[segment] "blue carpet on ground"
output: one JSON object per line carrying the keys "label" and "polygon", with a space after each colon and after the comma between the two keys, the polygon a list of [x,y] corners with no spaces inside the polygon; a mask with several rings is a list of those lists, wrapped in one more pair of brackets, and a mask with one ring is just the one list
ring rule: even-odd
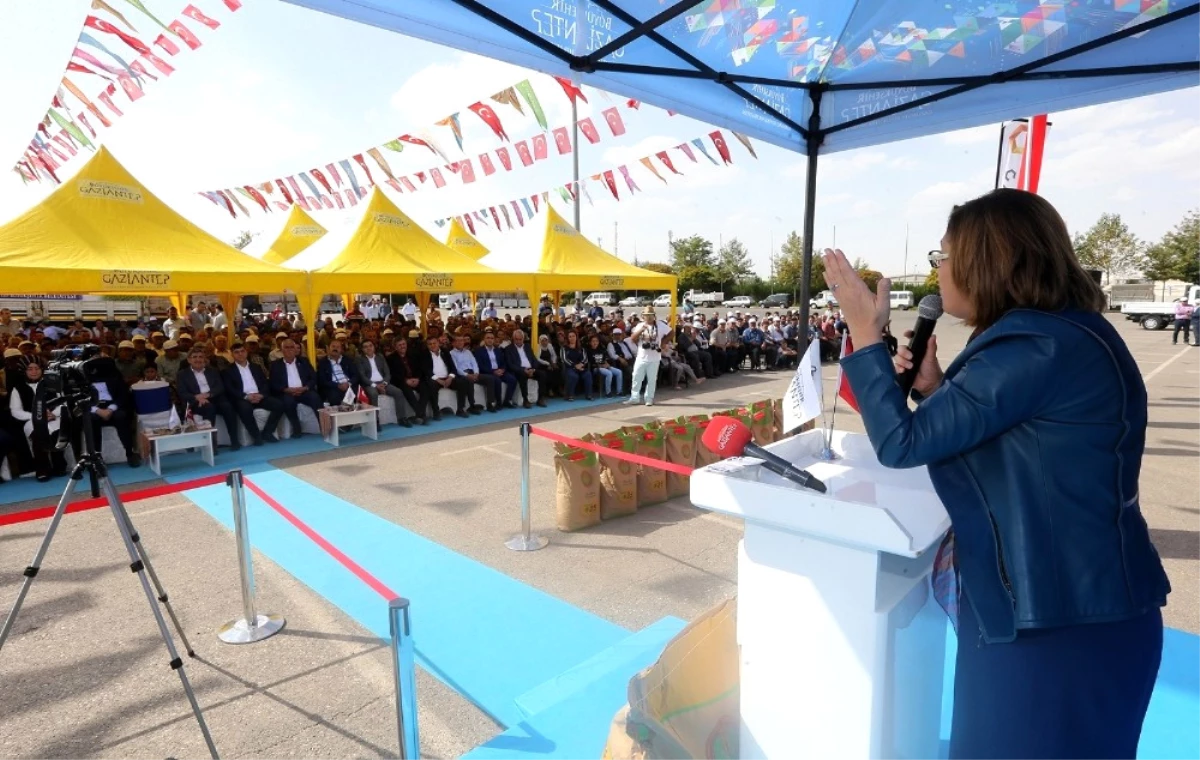
{"label": "blue carpet on ground", "polygon": [[[446,548],[278,470],[268,469],[251,475],[253,482],[323,537],[397,593],[411,600],[414,638],[420,664],[507,727],[523,719],[516,698],[629,636],[626,630]],[[389,636],[386,602],[253,494],[247,491],[251,539],[256,548],[381,638]],[[232,527],[230,494],[224,485],[189,491],[187,496],[227,527]]]}
{"label": "blue carpet on ground", "polygon": [[[307,435],[299,439],[291,439],[260,447],[244,447],[236,453],[226,448],[219,448],[214,467],[209,467],[200,460],[199,455],[191,453],[172,454],[163,458],[163,479],[176,481],[224,472],[236,467],[246,468],[255,464],[281,458],[336,450],[319,436]],[[485,413],[464,419],[452,415],[444,416],[442,421],[408,428],[397,425],[386,425],[379,428],[379,442],[405,439],[496,423],[510,423],[515,429],[520,420],[617,403],[623,399],[599,399],[591,401],[582,398],[569,404],[560,400],[551,400],[547,407],[504,409],[496,413]],[[3,484],[0,488],[0,505],[39,499],[57,500],[65,485],[65,477],[39,484],[33,477],[23,477]],[[121,486],[159,479],[147,465],[133,469],[123,462],[110,462],[110,477],[116,485]],[[356,431],[341,434],[341,448],[377,443]]]}

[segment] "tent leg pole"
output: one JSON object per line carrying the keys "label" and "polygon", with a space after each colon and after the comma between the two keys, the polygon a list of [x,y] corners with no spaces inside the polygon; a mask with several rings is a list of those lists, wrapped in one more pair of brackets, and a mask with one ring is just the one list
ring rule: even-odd
{"label": "tent leg pole", "polygon": [[818,153],[822,138],[820,132],[820,111],[821,89],[814,89],[809,92],[812,103],[812,111],[809,122],[809,134],[807,138],[807,159],[803,225],[803,259],[800,289],[800,316],[801,326],[805,331],[806,347],[811,295],[810,284],[812,273],[813,239],[815,228],[815,206],[817,186]]}

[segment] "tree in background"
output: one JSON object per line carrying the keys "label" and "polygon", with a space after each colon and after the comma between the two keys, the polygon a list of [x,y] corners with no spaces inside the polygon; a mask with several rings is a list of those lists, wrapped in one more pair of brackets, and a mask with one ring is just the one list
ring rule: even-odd
{"label": "tree in background", "polygon": [[940,286],[938,274],[938,269],[931,269],[925,280],[924,285],[925,287],[930,289],[934,292],[940,292]]}
{"label": "tree in background", "polygon": [[864,282],[871,290],[875,290],[879,280],[883,278],[883,274],[881,272],[871,269],[866,261],[861,258],[856,258],[853,264],[854,268]]}
{"label": "tree in background", "polygon": [[1077,233],[1072,241],[1077,256],[1085,268],[1100,270],[1105,273],[1105,283],[1109,284],[1114,276],[1124,275],[1136,270],[1140,261],[1142,244],[1121,219],[1119,214],[1104,213],[1086,233]]}
{"label": "tree in background", "polygon": [[230,244],[239,250],[244,250],[252,241],[254,237],[253,233],[247,230],[242,230]]}
{"label": "tree in background", "polygon": [[671,242],[672,256],[672,270],[679,279],[680,290],[694,290],[709,291],[718,285],[719,280],[716,268],[716,261],[711,241],[694,235]]}
{"label": "tree in background", "polygon": [[[803,269],[803,237],[793,230],[781,246],[779,255],[775,260],[774,279],[778,282],[781,289],[792,293],[794,298],[798,300]],[[818,293],[827,288],[824,279],[824,263],[822,258],[814,252],[812,263],[809,295]]]}
{"label": "tree in background", "polygon": [[663,274],[671,275],[675,273],[670,265],[657,262],[648,262],[640,265],[641,268],[651,271]]}
{"label": "tree in background", "polygon": [[1146,249],[1144,256],[1140,259],[1140,265],[1146,277],[1155,281],[1176,279],[1191,283],[1200,282],[1200,209],[1193,209],[1187,213],[1174,229],[1166,233],[1160,241]]}
{"label": "tree in background", "polygon": [[725,291],[726,286],[736,284],[754,274],[748,250],[737,238],[733,238],[720,249],[715,267],[718,281]]}

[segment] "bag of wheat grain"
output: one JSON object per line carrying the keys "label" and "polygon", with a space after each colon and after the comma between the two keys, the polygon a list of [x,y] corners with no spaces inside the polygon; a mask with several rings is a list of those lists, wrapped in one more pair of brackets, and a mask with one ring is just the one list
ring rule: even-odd
{"label": "bag of wheat grain", "polygon": [[[599,494],[600,516],[602,520],[606,520],[635,513],[638,507],[637,476],[637,466],[629,461],[601,454],[599,458],[600,468],[600,490]],[[584,436],[584,439],[609,449],[632,454],[635,448],[635,442],[633,438],[619,431],[601,435]]]}
{"label": "bag of wheat grain", "polygon": [[[661,469],[645,465],[638,465],[638,500],[639,508],[666,501],[668,497],[667,493],[666,472]],[[666,461],[665,443],[665,434],[663,430],[644,427],[634,435],[635,445],[634,453],[648,458]]]}
{"label": "bag of wheat grain", "polygon": [[599,498],[600,484],[598,455],[592,452],[556,443],[554,462],[556,477],[556,523],[560,531],[569,532],[596,525],[600,523]]}
{"label": "bag of wheat grain", "polygon": [[[695,425],[672,423],[664,426],[666,437],[666,462],[683,465],[692,469],[695,465],[697,442],[697,430]],[[667,489],[669,497],[689,496],[690,490],[690,476],[667,471]]]}

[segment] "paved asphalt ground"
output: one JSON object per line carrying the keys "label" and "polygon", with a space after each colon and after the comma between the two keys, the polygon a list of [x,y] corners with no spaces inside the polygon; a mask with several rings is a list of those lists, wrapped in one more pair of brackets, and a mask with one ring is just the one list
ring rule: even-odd
{"label": "paved asphalt ground", "polygon": [[[274,461],[287,472],[498,570],[630,629],[642,628],[667,614],[689,619],[736,590],[735,557],[742,526],[734,520],[697,511],[682,499],[580,533],[564,534],[555,531],[550,443],[534,439],[532,478],[534,527],[552,542],[543,552],[518,554],[505,549],[502,542],[518,528],[518,437],[513,425],[482,426],[469,430]],[[394,701],[388,648],[369,633],[263,556],[256,557],[260,609],[286,614],[287,629],[270,641],[246,647],[225,646],[215,639],[216,628],[239,613],[235,548],[230,534],[180,494],[130,504],[131,512],[200,658],[185,663],[223,757],[396,756]],[[66,517],[0,660],[0,757],[202,757],[205,750],[142,596],[107,511],[97,510]],[[1118,322],[1146,378],[1150,399],[1150,423],[1141,483],[1141,503],[1175,588],[1164,616],[1170,626],[1200,633],[1200,533],[1200,348],[1173,346],[1169,335]],[[441,683],[421,672],[418,685],[423,755],[454,758],[497,733],[495,724]],[[717,379],[687,393],[663,392],[653,417],[710,411],[782,394],[789,379],[784,374],[764,373]],[[0,528],[0,614],[5,613],[47,523],[37,521]],[[561,411],[536,422],[563,434],[577,435],[653,418],[645,407],[606,406],[575,410],[560,402]],[[938,332],[946,361],[965,345],[968,329],[945,321]],[[857,415],[841,409],[838,428],[862,431]],[[831,387],[837,367],[827,364],[824,378]],[[914,317],[897,313],[897,333]],[[42,504],[0,506],[0,514]],[[421,612],[413,609],[418,636]]]}

